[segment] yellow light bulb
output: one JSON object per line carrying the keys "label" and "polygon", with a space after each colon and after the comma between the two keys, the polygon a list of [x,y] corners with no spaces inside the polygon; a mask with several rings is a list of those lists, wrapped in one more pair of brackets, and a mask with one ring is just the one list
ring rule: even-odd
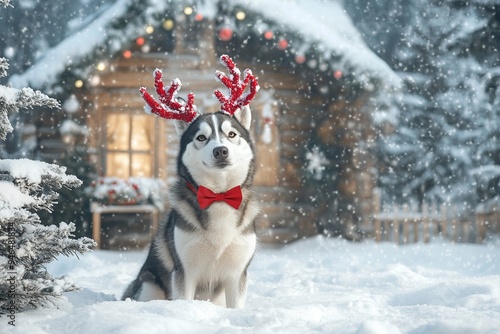
{"label": "yellow light bulb", "polygon": [[184,9],[184,13],[187,15],[189,15],[193,14],[193,8],[191,7],[185,7]]}
{"label": "yellow light bulb", "polygon": [[147,34],[152,34],[154,31],[154,27],[152,25],[148,25],[145,30]]}
{"label": "yellow light bulb", "polygon": [[74,86],[77,88],[82,88],[83,86],[83,81],[79,79],[75,81]]}
{"label": "yellow light bulb", "polygon": [[172,19],[168,19],[163,22],[163,28],[168,31],[172,30],[174,27],[174,21]]}
{"label": "yellow light bulb", "polygon": [[104,71],[106,68],[106,64],[104,62],[100,62],[96,67],[98,71]]}
{"label": "yellow light bulb", "polygon": [[238,11],[235,15],[238,20],[240,20],[240,21],[245,19],[246,17],[246,13],[242,11]]}

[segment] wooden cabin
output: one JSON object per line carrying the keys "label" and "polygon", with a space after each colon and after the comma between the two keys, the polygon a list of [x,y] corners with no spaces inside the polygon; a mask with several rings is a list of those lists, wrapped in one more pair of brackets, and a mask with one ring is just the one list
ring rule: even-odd
{"label": "wooden cabin", "polygon": [[[293,54],[286,38],[304,38],[300,28],[289,28],[271,18],[261,17],[258,22],[276,26],[284,37],[278,38],[268,31],[263,31],[259,38],[247,37],[250,33],[244,32],[239,38],[225,27],[226,18],[220,13],[211,19],[203,20],[185,11],[173,20],[169,19],[137,32],[137,36],[110,57],[90,59],[93,64],[74,72],[86,77],[76,81],[70,92],[77,97],[81,109],[71,117],[84,121],[89,131],[86,141],[91,162],[96,166],[98,175],[123,178],[136,177],[149,177],[162,179],[167,182],[176,176],[176,160],[179,140],[172,122],[145,113],[143,100],[137,88],[145,86],[152,92],[154,68],[162,68],[165,83],[178,76],[182,82],[180,97],[194,91],[196,104],[203,113],[218,111],[220,106],[212,94],[215,89],[223,88],[214,78],[215,69],[226,70],[217,61],[218,56],[224,53],[231,55],[240,69],[250,68],[259,79],[261,90],[251,105],[253,113],[253,134],[257,155],[257,173],[255,179],[255,190],[261,202],[262,213],[256,223],[261,242],[286,242],[323,232],[322,226],[335,222],[343,227],[344,231],[368,229],[372,207],[372,198],[376,169],[376,163],[373,152],[375,136],[370,99],[377,89],[361,87],[359,82],[371,80],[368,76],[359,81],[354,70],[349,74],[340,70],[334,70],[321,62],[321,55],[329,52],[339,59],[348,55],[338,54],[344,50],[328,51],[322,45],[303,53]],[[319,146],[333,149],[327,163],[336,169],[335,181],[318,179],[316,183],[308,181],[307,154],[314,146],[314,139]],[[355,66],[348,59],[343,61],[347,72]],[[368,63],[382,62],[375,55]],[[344,14],[335,3],[339,16]],[[233,11],[241,11],[242,5],[238,5]],[[383,72],[375,81],[382,80]]]}
{"label": "wooden cabin", "polygon": [[[366,106],[367,95],[353,100],[308,95],[309,83],[292,74],[289,67],[246,63],[235,59],[240,69],[249,68],[257,75],[262,88],[251,105],[253,113],[253,136],[257,153],[257,171],[254,184],[256,192],[261,202],[262,212],[257,225],[261,240],[265,242],[286,242],[318,233],[317,222],[320,213],[311,198],[322,195],[304,187],[305,150],[310,136],[314,132],[328,144],[336,144],[346,148],[348,160],[339,161],[342,177],[338,190],[347,208],[342,219],[353,220],[349,223],[356,226],[357,220],[368,221],[371,210],[371,196],[374,178],[371,171],[375,162],[367,152],[370,147],[361,148],[359,143],[373,143],[374,135],[370,118],[362,109]],[[196,105],[203,113],[219,111],[220,103],[212,96],[213,90],[223,88],[214,78],[215,69],[224,70],[214,57],[224,51],[216,49],[216,33],[207,28],[204,50],[177,43],[171,52],[134,52],[133,56],[121,54],[112,59],[106,66],[91,73],[90,77],[99,78],[94,86],[80,92],[79,98],[89,104],[84,108],[88,114],[89,144],[99,175],[124,178],[133,177],[153,177],[168,180],[176,176],[176,160],[179,140],[172,122],[143,112],[144,102],[137,89],[142,86],[153,88],[153,72],[156,67],[163,70],[165,83],[178,76],[183,84],[179,96],[186,96],[188,92],[194,92]],[[271,142],[264,142],[262,136],[266,121],[271,130]],[[272,120],[264,120],[263,108],[266,103],[272,109]],[[327,119],[317,124],[318,119]],[[267,101],[258,96],[265,95]]]}

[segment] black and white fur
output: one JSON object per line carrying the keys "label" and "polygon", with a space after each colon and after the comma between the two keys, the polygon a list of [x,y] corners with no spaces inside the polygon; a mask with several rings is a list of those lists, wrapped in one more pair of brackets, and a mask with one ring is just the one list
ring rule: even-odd
{"label": "black and white fur", "polygon": [[[148,256],[137,277],[128,287],[121,300],[128,298],[141,301],[156,299],[191,299],[209,300],[217,304],[233,308],[243,307],[246,298],[247,282],[247,269],[256,249],[256,238],[254,222],[258,212],[258,207],[250,189],[254,173],[254,152],[249,133],[251,121],[251,112],[249,107],[244,107],[231,117],[221,112],[201,115],[190,124],[180,121],[175,121],[177,131],[181,136],[177,167],[179,179],[171,192],[171,211],[167,219],[161,223],[151,245]],[[224,202],[216,202],[204,210],[199,209],[195,193],[186,186],[187,181],[197,187],[201,185],[210,189],[216,193],[222,193],[240,184],[243,195],[243,201],[238,211]]]}

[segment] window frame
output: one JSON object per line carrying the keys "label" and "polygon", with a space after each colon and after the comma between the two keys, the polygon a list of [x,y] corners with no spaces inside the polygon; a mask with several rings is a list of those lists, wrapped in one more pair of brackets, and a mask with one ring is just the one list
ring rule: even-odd
{"label": "window frame", "polygon": [[[126,172],[128,176],[125,178],[138,177],[144,177],[157,178],[159,175],[159,171],[158,150],[159,150],[157,138],[160,131],[157,119],[146,114],[143,115],[135,112],[129,112],[121,110],[119,111],[108,111],[103,114],[103,119],[104,126],[102,130],[101,163],[103,174],[108,177],[121,177],[109,170],[108,161],[110,154],[126,154],[128,159],[128,168]],[[127,149],[110,149],[108,141],[108,132],[109,128],[108,124],[110,115],[126,115],[129,123]],[[134,127],[133,122],[133,116],[142,116],[148,119],[152,122],[151,145],[151,150],[137,150],[132,149],[132,143]],[[143,176],[133,174],[133,162],[134,156],[139,154],[148,154],[151,158],[151,175],[141,175]]]}

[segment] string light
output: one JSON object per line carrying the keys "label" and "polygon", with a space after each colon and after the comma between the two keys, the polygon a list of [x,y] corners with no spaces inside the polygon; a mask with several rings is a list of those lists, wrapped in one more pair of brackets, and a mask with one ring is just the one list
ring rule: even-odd
{"label": "string light", "polygon": [[153,26],[151,25],[147,25],[145,30],[147,34],[152,34],[154,31],[155,30]]}
{"label": "string light", "polygon": [[238,11],[235,15],[236,19],[241,21],[245,19],[246,17],[246,13],[242,11]]}
{"label": "string light", "polygon": [[223,27],[219,30],[218,35],[220,39],[221,40],[226,42],[232,39],[233,34],[233,30],[230,28],[227,27]]}
{"label": "string light", "polygon": [[190,15],[194,14],[193,13],[193,8],[188,6],[189,7],[185,7],[184,10],[184,14],[189,16]]}
{"label": "string light", "polygon": [[268,40],[272,39],[274,36],[274,35],[272,31],[266,31],[264,34],[264,38]]}
{"label": "string light", "polygon": [[151,48],[149,44],[143,44],[145,45],[141,46],[141,52],[145,53],[149,53]]}
{"label": "string light", "polygon": [[84,83],[83,82],[81,79],[79,79],[75,81],[74,86],[77,88],[82,88]]}
{"label": "string light", "polygon": [[278,44],[278,48],[281,50],[285,50],[288,46],[288,41],[285,39],[283,38],[279,40]]}
{"label": "string light", "polygon": [[132,52],[129,50],[125,50],[123,53],[123,57],[127,59],[130,59],[132,56]]}
{"label": "string light", "polygon": [[318,63],[319,62],[315,59],[310,59],[307,63],[308,66],[313,69],[317,67]]}
{"label": "string light", "polygon": [[98,71],[104,71],[106,68],[106,64],[103,62],[99,62],[96,67]]}
{"label": "string light", "polygon": [[138,37],[136,40],[136,44],[140,46],[144,45],[145,43],[145,39],[142,37]]}
{"label": "string light", "polygon": [[171,19],[166,19],[168,20],[164,20],[162,25],[165,30],[169,31],[173,30],[174,26],[174,21]]}
{"label": "string light", "polygon": [[305,55],[296,55],[295,60],[295,61],[297,64],[301,64],[305,63],[306,59]]}
{"label": "string light", "polygon": [[101,76],[96,75],[89,77],[89,84],[93,87],[95,87],[99,85],[101,80],[100,77]]}

